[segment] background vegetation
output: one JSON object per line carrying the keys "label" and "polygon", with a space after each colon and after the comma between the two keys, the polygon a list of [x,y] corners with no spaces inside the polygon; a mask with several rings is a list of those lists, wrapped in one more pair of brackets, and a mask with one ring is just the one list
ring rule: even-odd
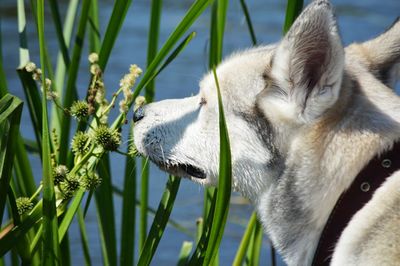
{"label": "background vegetation", "polygon": [[[136,84],[140,70],[133,66],[107,101],[103,80],[107,73],[107,63],[131,2],[116,0],[105,30],[99,28],[99,6],[96,0],[70,0],[65,17],[61,17],[58,2],[54,0],[23,1],[17,0],[18,10],[19,45],[20,65],[17,70],[26,99],[24,103],[16,97],[8,94],[7,81],[3,68],[4,60],[0,58],[0,197],[0,266],[8,261],[13,265],[22,264],[72,264],[68,231],[73,219],[77,219],[86,264],[91,265],[91,251],[85,221],[88,208],[92,203],[96,204],[102,251],[103,263],[107,265],[149,265],[153,257],[157,255],[157,246],[168,223],[183,230],[182,225],[169,219],[176,195],[179,191],[180,179],[170,175],[151,225],[147,224],[149,191],[149,163],[147,158],[136,158],[132,137],[128,137],[128,145],[119,146],[121,142],[121,131],[129,131],[132,135],[133,126],[126,113],[134,104],[134,100],[142,91],[147,102],[153,101],[155,89],[154,80],[195,37],[195,33],[189,31],[192,24],[206,9],[210,8],[210,27],[209,68],[213,70],[222,58],[223,40],[228,0],[198,0],[193,3],[165,42],[158,48],[159,26],[163,8],[161,0],[152,0],[147,51],[147,67]],[[218,187],[205,190],[203,218],[198,220],[198,230],[192,241],[182,243],[182,248],[177,260],[178,265],[218,265],[218,250],[227,216],[231,191],[230,148],[222,107],[220,104],[220,182]],[[248,223],[234,261],[234,265],[258,265],[263,235],[262,229],[253,213]],[[31,63],[28,45],[29,41],[26,31],[26,3],[35,20],[40,52],[40,62]],[[124,184],[122,192],[113,186],[109,151],[126,155]],[[22,108],[28,108],[36,140],[25,140],[19,132]],[[89,83],[83,95],[77,91],[77,78],[79,67],[89,54],[91,67],[88,71]],[[48,40],[45,34],[45,27],[54,27],[57,34],[59,54],[54,67],[50,57]],[[284,32],[288,29],[302,7],[303,1],[288,0]],[[42,167],[41,184],[36,184],[28,153],[39,154]],[[119,238],[117,237],[114,204],[115,197],[122,197],[122,224]],[[256,44],[256,37],[245,1],[239,0],[249,28],[250,39]],[[119,103],[121,111],[110,114],[111,108]],[[45,9],[49,9],[52,17],[45,17]],[[139,227],[138,234],[134,231],[137,223]],[[272,255],[271,265],[275,265],[275,259]],[[137,178],[142,180],[137,188]],[[138,204],[139,208],[138,216],[135,210]],[[84,55],[85,48],[90,51]]]}

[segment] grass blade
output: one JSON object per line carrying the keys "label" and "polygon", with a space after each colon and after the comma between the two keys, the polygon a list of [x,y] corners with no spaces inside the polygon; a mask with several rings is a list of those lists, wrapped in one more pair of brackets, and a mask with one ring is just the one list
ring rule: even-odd
{"label": "grass blade", "polygon": [[155,217],[148,236],[145,242],[144,248],[142,250],[137,265],[140,266],[150,265],[150,263],[156,250],[164,231],[170,215],[179,187],[181,179],[177,177],[170,176],[167,183],[163,194]]}
{"label": "grass blade", "polygon": [[89,31],[89,51],[99,53],[101,44],[100,43],[99,19],[98,13],[98,1],[96,0],[92,0],[89,16],[89,26],[90,24]]}
{"label": "grass blade", "polygon": [[[60,51],[57,56],[57,61],[55,77],[55,82],[58,95],[63,95],[63,91],[62,89],[64,86],[65,76],[69,67],[70,63],[70,59],[68,50],[70,45],[72,33],[74,27],[74,23],[76,16],[79,0],[71,0],[69,2],[65,17],[65,20],[63,30],[60,26],[56,26],[59,45],[61,47]],[[61,115],[63,115],[58,112],[60,111],[54,104],[52,107],[52,114],[51,123],[52,127],[56,129],[57,134],[60,135],[61,121]],[[52,15],[54,20],[59,22],[56,23],[61,24],[61,20],[58,14],[55,14],[59,8],[53,7]],[[50,1],[52,6],[57,6],[54,0]]]}
{"label": "grass blade", "polygon": [[[61,24],[61,21],[60,14],[57,1],[53,0],[49,0],[51,10],[51,14],[53,19],[54,24],[57,38],[60,49],[61,54],[65,65],[69,65],[70,60],[69,56],[67,43],[64,37],[63,28]],[[73,22],[72,20],[71,25]]]}
{"label": "grass blade", "polygon": [[217,196],[216,203],[216,207],[210,233],[210,240],[209,240],[204,261],[204,265],[210,265],[213,261],[218,250],[219,245],[223,235],[224,229],[228,215],[231,191],[232,179],[231,158],[231,154],[228,133],[224,113],[220,89],[215,69],[214,67],[213,72],[216,84],[218,96],[219,116],[220,146],[220,160]]}
{"label": "grass blade", "polygon": [[26,18],[25,13],[24,0],[18,0],[17,2],[18,14],[18,23],[19,41],[20,45],[19,49],[20,61],[20,67],[25,66],[29,61],[29,53],[27,40],[26,31]]}
{"label": "grass blade", "polygon": [[[168,225],[185,234],[189,237],[194,238],[195,236],[195,235],[192,231],[188,229],[183,225],[180,224],[176,221],[172,219],[169,219],[168,221]],[[118,188],[114,186],[113,187],[113,192],[118,196],[123,196],[123,191]],[[156,210],[149,206],[148,209],[148,213],[153,216],[155,216],[156,212]],[[136,199],[135,201],[135,205],[137,208],[141,205],[140,201]]]}
{"label": "grass blade", "polygon": [[198,237],[197,245],[195,250],[188,264],[189,265],[203,265],[204,260],[206,253],[206,249],[207,249],[210,236],[210,232],[212,223],[214,217],[214,213],[216,205],[216,189],[212,190],[209,191],[212,192],[212,193],[208,211],[205,224],[201,219],[199,224],[198,225],[198,233],[202,233]]}
{"label": "grass blade", "polygon": [[228,0],[215,0],[212,6],[211,22],[210,31],[210,46],[209,63],[209,67],[212,68],[218,64],[222,59],[222,52],[224,31],[225,25],[226,15],[228,4]]}
{"label": "grass blade", "polygon": [[116,0],[113,9],[106,31],[101,47],[99,54],[99,65],[103,72],[104,72],[112,49],[116,40],[117,36],[119,32],[128,10],[132,1],[133,0]]}
{"label": "grass blade", "polygon": [[36,186],[29,160],[26,149],[25,149],[23,140],[20,134],[19,134],[16,146],[15,158],[14,165],[14,169],[19,192],[20,192],[19,196],[30,196],[34,194],[36,190]]}
{"label": "grass blade", "polygon": [[261,248],[262,243],[263,233],[262,227],[259,221],[256,221],[254,231],[253,245],[252,246],[251,253],[249,261],[249,265],[259,265],[259,261]]}
{"label": "grass blade", "polygon": [[[136,214],[136,208],[135,204],[136,194],[136,159],[127,155],[125,169],[124,186],[123,197],[121,231],[121,242],[120,265],[133,265],[134,259],[135,226]],[[131,128],[129,136],[128,147],[128,153],[133,144],[133,124],[131,124]]]}
{"label": "grass blade", "polygon": [[139,238],[138,247],[139,251],[142,251],[146,240],[147,234],[147,222],[148,216],[147,218],[148,210],[148,202],[149,180],[149,170],[148,159],[146,158],[142,158],[141,163],[142,161],[142,173],[140,178],[141,182],[140,191],[141,191],[140,196],[140,208],[139,231]]}
{"label": "grass blade", "polygon": [[98,171],[99,175],[102,179],[102,184],[96,189],[95,194],[95,199],[97,208],[97,212],[102,242],[102,247],[104,260],[106,264],[116,265],[117,261],[117,251],[115,227],[115,220],[114,203],[112,193],[112,186],[111,177],[109,173],[109,162],[108,157],[104,156],[99,163]]}
{"label": "grass blade", "polygon": [[185,15],[184,17],[171,34],[160,50],[150,64],[136,88],[133,95],[134,98],[138,96],[143,87],[147,85],[149,81],[153,76],[153,73],[156,72],[158,67],[163,59],[167,56],[169,52],[177,42],[182,35],[186,32],[196,19],[205,9],[209,5],[212,0],[196,0],[192,5]]}
{"label": "grass blade", "polygon": [[60,244],[67,232],[70,225],[71,224],[75,214],[79,208],[80,205],[84,195],[84,189],[80,188],[77,192],[69,207],[64,216],[58,230],[59,240]]}
{"label": "grass blade", "polygon": [[[40,147],[42,147],[42,106],[42,102],[36,82],[32,79],[32,73],[27,72],[24,67],[21,67],[16,70],[19,76],[26,99],[32,124],[34,131],[37,144]],[[42,158],[42,152],[40,149],[39,153]]]}
{"label": "grass blade", "polygon": [[[43,89],[42,102],[42,145],[43,167],[43,235],[42,261],[44,265],[53,265],[59,263],[60,255],[58,239],[58,226],[55,202],[54,182],[53,181],[51,159],[50,144],[50,140],[48,124],[46,93],[46,88],[45,85]],[[44,66],[46,61],[45,48],[44,25],[44,0],[37,0],[37,23],[39,40],[40,58],[41,65]],[[46,73],[45,68],[43,68],[42,79],[42,84],[45,84]]]}
{"label": "grass blade", "polygon": [[[149,179],[149,164],[147,164],[147,159],[143,158],[141,161],[142,165],[141,188],[140,198],[141,197],[140,215],[139,236],[139,250],[142,250],[146,238],[147,232],[147,219],[148,201]],[[157,52],[160,22],[161,14],[162,0],[151,0],[151,10],[149,32],[148,36],[147,59],[147,67],[151,63],[155,56]],[[145,89],[145,97],[147,102],[149,103],[153,101],[155,90],[155,81],[153,78],[147,85]]]}
{"label": "grass blade", "polygon": [[299,14],[300,14],[303,7],[303,0],[288,0],[287,3],[285,21],[283,31],[283,33],[286,33],[290,28],[293,23]]}
{"label": "grass blade", "polygon": [[257,44],[257,41],[253,26],[246,2],[244,1],[246,0],[240,0],[240,3],[244,14],[249,31],[251,38],[253,46]]}
{"label": "grass blade", "polygon": [[[23,140],[20,134],[19,134],[17,139],[14,165],[14,169],[16,178],[16,188],[20,196],[30,196],[35,192],[36,188],[35,182],[24,144]],[[23,86],[30,111],[30,115],[33,122],[33,125],[38,146],[41,147],[41,132],[42,128],[41,117],[41,102],[35,83],[33,90],[29,91],[29,94],[26,93],[26,88],[23,84]],[[17,4],[18,8],[18,21],[20,61],[20,65],[19,69],[23,68],[29,60],[29,52],[27,44],[26,23],[24,0],[18,0]],[[0,90],[6,90],[6,83]],[[5,84],[5,75],[4,78],[0,78]],[[19,76],[21,77],[20,71],[17,70]],[[37,107],[33,111],[33,106]],[[41,157],[41,148],[39,153]],[[34,106],[33,102],[37,102]],[[0,95],[4,93],[0,93]]]}
{"label": "grass blade", "polygon": [[0,98],[4,96],[8,93],[8,88],[7,84],[6,77],[3,65],[3,56],[2,47],[3,39],[2,41],[1,22],[1,16],[0,18]]}
{"label": "grass blade", "polygon": [[148,79],[150,83],[154,78],[155,77],[175,59],[183,50],[196,35],[196,33],[195,32],[191,32],[189,35],[184,38],[184,39],[177,47],[167,58],[164,62],[159,68],[152,78]]}
{"label": "grass blade", "polygon": [[232,265],[237,266],[243,265],[242,264],[246,254],[252,234],[253,234],[255,225],[257,221],[257,216],[255,212],[254,211],[250,218],[244,234],[241,241],[233,262]]}
{"label": "grass blade", "polygon": [[86,265],[91,265],[91,261],[89,249],[89,245],[87,236],[85,223],[83,213],[81,209],[79,209],[77,214],[79,227],[80,229],[80,234],[83,251],[84,256]]}
{"label": "grass blade", "polygon": [[190,253],[192,251],[193,243],[193,242],[184,241],[182,245],[182,247],[179,256],[177,266],[183,266],[187,265]]}
{"label": "grass blade", "polygon": [[19,127],[20,119],[22,111],[22,101],[15,97],[10,95],[7,95],[0,99],[0,124],[2,128],[2,133],[0,145],[0,221],[2,221],[6,203],[6,199],[9,188],[10,181],[12,174],[12,169],[14,160],[14,156],[15,148],[18,137],[19,131]]}
{"label": "grass blade", "polygon": [[[68,69],[68,78],[66,86],[65,93],[63,99],[63,108],[70,108],[71,104],[76,98],[77,93],[76,92],[75,87],[79,68],[81,55],[83,47],[83,42],[87,23],[90,4],[91,0],[83,0],[82,4],[81,13],[78,25],[75,44],[72,52],[72,56],[70,65]],[[59,164],[65,164],[67,159],[68,152],[69,137],[71,116],[64,114],[63,113],[62,118],[60,138]]]}
{"label": "grass blade", "polygon": [[[184,17],[171,34],[149,66],[148,67],[134,91],[132,97],[135,98],[139,95],[141,91],[155,75],[154,74],[157,70],[160,64],[168,54],[173,47],[179,39],[187,30],[210,3],[213,0],[196,0],[192,5],[187,12]],[[118,124],[125,119],[125,115],[119,115],[112,126],[115,129]],[[130,108],[133,103],[129,105]]]}
{"label": "grass blade", "polygon": [[19,241],[21,241],[21,237],[24,237],[27,232],[38,222],[42,219],[42,201],[40,201],[34,208],[27,217],[25,217],[23,221],[17,226],[13,226],[13,224],[11,224],[2,229],[0,233],[1,236],[0,241],[0,257],[4,256],[6,253],[16,246]]}
{"label": "grass blade", "polygon": [[[162,0],[151,0],[151,10],[150,23],[148,39],[147,56],[147,65],[148,67],[155,57],[157,53],[159,34],[160,23],[162,6]],[[147,84],[145,91],[145,98],[148,103],[153,101],[155,90],[155,81],[153,80]]]}

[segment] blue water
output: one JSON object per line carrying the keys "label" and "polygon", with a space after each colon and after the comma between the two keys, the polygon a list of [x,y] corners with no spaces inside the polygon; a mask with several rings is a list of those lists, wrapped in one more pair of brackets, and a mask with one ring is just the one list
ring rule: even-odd
{"label": "blue water", "polygon": [[[157,78],[156,100],[185,97],[197,93],[198,83],[206,69],[209,20],[209,13],[205,12],[189,30],[197,32],[197,36],[175,61]],[[400,0],[369,0],[359,1],[333,0],[339,23],[341,35],[345,44],[364,41],[384,31],[400,14]],[[135,0],[132,4],[106,69],[105,82],[111,92],[117,88],[119,80],[133,62],[145,69],[150,0]],[[1,25],[3,42],[3,53],[8,85],[11,92],[24,99],[23,92],[15,70],[18,65],[18,49],[17,22],[15,1],[3,0],[0,4]],[[248,3],[256,34],[259,43],[269,43],[278,41],[281,37],[285,8],[285,1],[274,1],[270,0],[256,1],[248,1]],[[171,218],[179,222],[195,233],[195,220],[202,215],[203,188],[183,179]],[[243,233],[243,225],[252,212],[252,207],[245,203],[235,194],[235,201],[232,205],[228,223],[221,247],[220,260],[221,265],[230,265]],[[231,1],[227,17],[226,31],[224,43],[224,54],[227,55],[236,50],[251,46],[251,41],[240,6],[238,1]],[[191,238],[171,227],[168,227],[158,249],[152,265],[175,265],[182,242]],[[191,1],[179,1],[165,0],[162,14],[160,44],[164,42],[190,5]],[[94,201],[86,219],[92,261],[95,266],[102,263]],[[150,206],[157,207],[166,179],[166,174],[152,166],[150,184]],[[84,263],[80,239],[75,222],[70,231],[72,261],[77,265]],[[32,61],[39,62],[37,41],[32,18],[29,14],[27,31]],[[49,50],[54,62],[57,46],[54,30],[51,24],[51,16],[47,11],[46,24],[46,36],[49,41]],[[125,159],[116,154],[112,160],[113,182],[117,187],[122,187],[123,168],[119,162]],[[103,34],[114,1],[104,0],[100,1],[100,14]],[[78,88],[81,96],[83,96],[88,83],[87,61],[85,55],[79,76]],[[34,139],[29,116],[25,108],[22,119],[21,131],[25,138]],[[120,230],[120,219],[121,201],[117,196],[114,201],[117,224],[117,236]],[[261,265],[267,265],[269,260],[269,245],[266,237],[261,257]],[[41,168],[39,159],[32,155],[31,160],[38,181],[40,178]],[[62,13],[66,10],[65,1],[60,1]],[[280,260],[278,265],[284,265]]]}

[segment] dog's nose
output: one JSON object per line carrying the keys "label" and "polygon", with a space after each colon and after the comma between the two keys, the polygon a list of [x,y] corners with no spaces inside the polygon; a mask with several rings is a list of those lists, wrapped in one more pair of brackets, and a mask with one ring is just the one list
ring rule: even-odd
{"label": "dog's nose", "polygon": [[133,120],[134,122],[138,122],[140,120],[144,117],[144,109],[143,107],[139,107],[134,113],[133,116]]}

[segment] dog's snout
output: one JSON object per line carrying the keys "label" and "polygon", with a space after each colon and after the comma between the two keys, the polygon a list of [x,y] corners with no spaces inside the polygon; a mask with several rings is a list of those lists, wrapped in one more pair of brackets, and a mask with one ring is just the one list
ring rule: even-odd
{"label": "dog's snout", "polygon": [[140,107],[134,112],[133,116],[133,120],[134,122],[138,122],[139,120],[143,119],[144,115],[144,108],[142,107]]}

